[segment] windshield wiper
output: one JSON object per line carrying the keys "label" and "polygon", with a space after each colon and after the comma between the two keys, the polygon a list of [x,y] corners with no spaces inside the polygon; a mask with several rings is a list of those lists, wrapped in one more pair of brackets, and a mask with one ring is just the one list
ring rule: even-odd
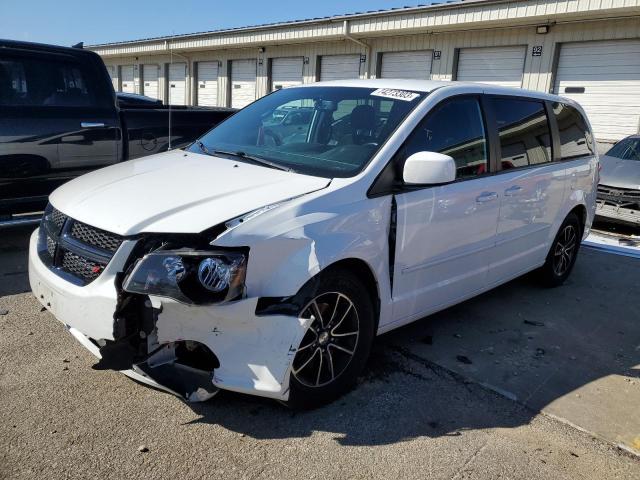
{"label": "windshield wiper", "polygon": [[195,143],[196,143],[202,152],[208,155],[213,156],[213,155],[204,144],[202,141],[197,140]]}
{"label": "windshield wiper", "polygon": [[242,159],[267,167],[289,172],[296,173],[293,169],[286,167],[262,158],[246,154],[245,152],[240,151],[236,151],[214,150],[211,154],[216,154],[225,155]]}

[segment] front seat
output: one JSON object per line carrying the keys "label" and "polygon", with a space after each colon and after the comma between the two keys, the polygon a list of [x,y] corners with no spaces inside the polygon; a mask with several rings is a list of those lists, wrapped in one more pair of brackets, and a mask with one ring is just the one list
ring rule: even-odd
{"label": "front seat", "polygon": [[340,144],[351,144],[360,145],[375,141],[374,135],[376,126],[376,118],[375,109],[369,105],[357,105],[352,111],[350,118],[351,133],[344,136],[341,140]]}

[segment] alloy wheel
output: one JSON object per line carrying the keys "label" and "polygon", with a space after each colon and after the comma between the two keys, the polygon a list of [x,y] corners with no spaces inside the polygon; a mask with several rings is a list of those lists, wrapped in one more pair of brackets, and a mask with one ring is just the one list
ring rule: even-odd
{"label": "alloy wheel", "polygon": [[558,238],[554,249],[553,270],[557,276],[562,276],[567,272],[571,265],[576,251],[577,243],[577,231],[573,225],[566,225]]}
{"label": "alloy wheel", "polygon": [[354,304],[346,295],[338,292],[328,292],[317,296],[302,309],[301,318],[310,319],[312,323],[305,334],[297,351],[292,364],[292,373],[298,382],[307,387],[322,387],[332,382],[344,372],[353,358],[359,340],[359,322],[358,313]]}

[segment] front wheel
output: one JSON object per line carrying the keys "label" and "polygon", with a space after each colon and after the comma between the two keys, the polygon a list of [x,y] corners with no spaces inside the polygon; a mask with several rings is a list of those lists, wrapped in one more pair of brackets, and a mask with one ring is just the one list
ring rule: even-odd
{"label": "front wheel", "polygon": [[582,231],[580,221],[575,213],[570,213],[561,226],[552,244],[545,263],[539,270],[540,278],[542,282],[545,286],[552,287],[558,286],[563,284],[570,274],[575,264],[581,241]]}
{"label": "front wheel", "polygon": [[375,333],[375,316],[373,304],[365,286],[360,280],[348,271],[338,270],[321,275],[320,281],[309,286],[304,294],[305,301],[299,316],[312,321],[299,346],[291,366],[289,405],[295,408],[312,408],[332,401],[350,389],[365,366]]}

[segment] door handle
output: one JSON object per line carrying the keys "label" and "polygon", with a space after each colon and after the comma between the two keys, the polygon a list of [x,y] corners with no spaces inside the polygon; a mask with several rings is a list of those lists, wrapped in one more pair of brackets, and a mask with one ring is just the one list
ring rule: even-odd
{"label": "door handle", "polygon": [[476,202],[480,203],[484,203],[495,200],[499,197],[497,192],[483,192],[477,197],[476,198]]}
{"label": "door handle", "polygon": [[81,124],[80,124],[82,128],[101,128],[105,127],[105,123],[97,122],[81,122]]}
{"label": "door handle", "polygon": [[514,196],[520,193],[523,189],[521,186],[517,185],[513,185],[505,190],[504,193],[505,196]]}

